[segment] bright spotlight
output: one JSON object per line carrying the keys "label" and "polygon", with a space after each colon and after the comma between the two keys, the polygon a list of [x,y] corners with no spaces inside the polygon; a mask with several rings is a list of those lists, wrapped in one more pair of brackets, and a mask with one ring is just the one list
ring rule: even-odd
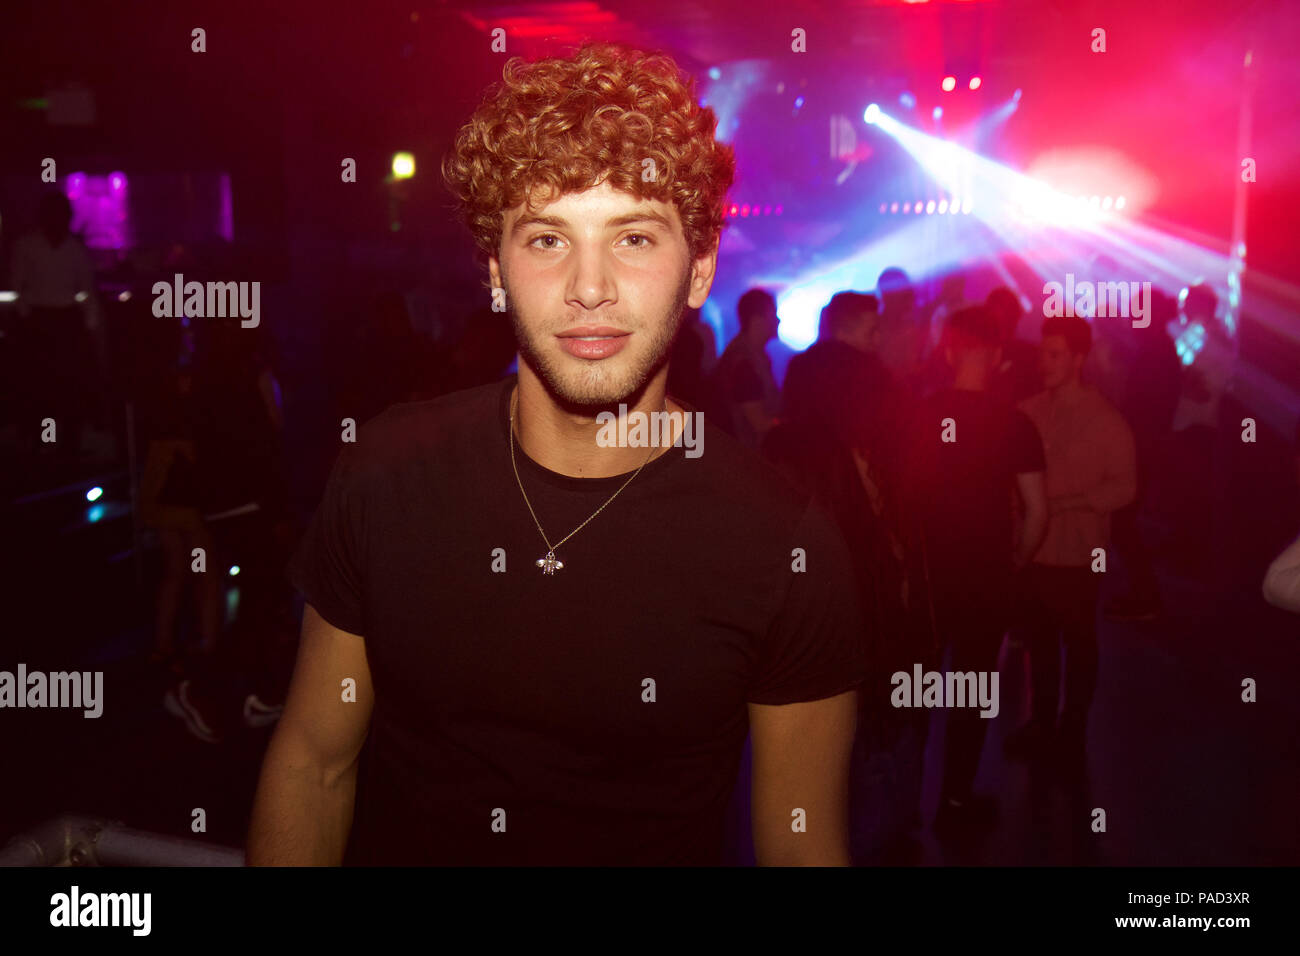
{"label": "bright spotlight", "polygon": [[944,92],[949,92],[955,89],[956,81],[955,76],[946,76],[942,82],[942,88]]}
{"label": "bright spotlight", "polygon": [[395,179],[408,179],[414,176],[415,169],[415,163],[414,156],[408,152],[396,152],[392,158],[392,174]]}
{"label": "bright spotlight", "polygon": [[99,499],[103,493],[103,489],[97,485],[86,492],[86,500],[89,502],[93,502]]}
{"label": "bright spotlight", "polygon": [[891,214],[896,214],[899,210],[899,203],[895,202],[891,204],[890,209]]}
{"label": "bright spotlight", "polygon": [[1109,196],[1105,196],[1102,200],[1102,207],[1104,210],[1108,210],[1112,208],[1114,202],[1113,197]]}
{"label": "bright spotlight", "polygon": [[1126,201],[1124,196],[1119,196],[1115,201],[1115,209],[1122,209],[1126,206]]}
{"label": "bright spotlight", "polygon": [[936,202],[933,200],[929,200],[926,205],[926,214],[934,214],[936,207]]}
{"label": "bright spotlight", "polygon": [[229,576],[238,576],[241,570],[238,565],[232,565],[229,570]]}
{"label": "bright spotlight", "polygon": [[900,94],[899,101],[900,105],[905,109],[913,109],[916,105],[916,97],[911,93],[906,91]]}
{"label": "bright spotlight", "polygon": [[1022,97],[1022,90],[1018,88],[1014,91],[1013,98],[1013,102],[1019,103]]}
{"label": "bright spotlight", "polygon": [[909,202],[903,204],[902,209],[903,214],[909,214],[911,210],[911,203]]}
{"label": "bright spotlight", "polygon": [[877,104],[871,103],[865,110],[863,116],[865,122],[870,125],[876,123],[880,116],[881,111]]}
{"label": "bright spotlight", "polygon": [[981,78],[975,75],[969,82],[969,89],[973,91],[979,89],[981,85]]}
{"label": "bright spotlight", "polygon": [[946,214],[948,211],[948,201],[945,199],[939,201],[937,209],[939,214]]}
{"label": "bright spotlight", "polygon": [[963,214],[969,214],[972,210],[972,200],[968,197],[963,200],[962,206],[962,210]]}
{"label": "bright spotlight", "polygon": [[937,121],[940,120],[943,114],[943,110],[941,106],[936,106],[932,113],[933,119]]}
{"label": "bright spotlight", "polygon": [[131,295],[130,291],[123,291],[118,294],[117,299],[120,302],[125,302],[131,300]]}

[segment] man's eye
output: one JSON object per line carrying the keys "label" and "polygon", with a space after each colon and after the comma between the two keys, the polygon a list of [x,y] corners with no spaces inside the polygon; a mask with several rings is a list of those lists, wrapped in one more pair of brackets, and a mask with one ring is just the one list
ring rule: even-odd
{"label": "man's eye", "polygon": [[[543,242],[542,248],[551,249],[555,248],[559,241],[559,237],[552,234],[544,234],[536,237],[531,241],[530,245],[535,245],[540,242]],[[545,243],[546,240],[552,240],[550,244]]]}
{"label": "man's eye", "polygon": [[630,240],[636,239],[641,241],[632,244],[634,248],[647,247],[653,243],[652,238],[644,234],[632,234],[624,238]]}

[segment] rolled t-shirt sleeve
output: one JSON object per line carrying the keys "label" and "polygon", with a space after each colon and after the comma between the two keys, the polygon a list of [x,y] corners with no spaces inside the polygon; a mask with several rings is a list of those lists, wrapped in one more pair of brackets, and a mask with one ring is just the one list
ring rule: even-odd
{"label": "rolled t-shirt sleeve", "polygon": [[796,554],[784,555],[789,578],[783,601],[763,641],[746,700],[755,704],[777,705],[822,699],[851,690],[861,683],[866,674],[867,636],[849,551],[840,533],[824,511],[810,501],[791,540],[791,550],[803,549],[802,571]]}
{"label": "rolled t-shirt sleeve", "polygon": [[360,635],[365,634],[362,573],[365,510],[356,445],[346,443],[334,463],[319,505],[286,571],[289,581],[329,624],[347,632]]}

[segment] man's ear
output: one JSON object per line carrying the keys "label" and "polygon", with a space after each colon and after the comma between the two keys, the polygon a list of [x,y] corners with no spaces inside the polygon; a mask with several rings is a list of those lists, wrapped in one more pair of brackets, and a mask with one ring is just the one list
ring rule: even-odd
{"label": "man's ear", "polygon": [[503,288],[501,277],[501,272],[499,259],[495,255],[489,257],[488,264],[490,281],[493,288]]}
{"label": "man's ear", "polygon": [[692,308],[701,308],[707,299],[716,273],[717,251],[717,242],[703,255],[693,260],[691,267],[691,279],[687,304]]}

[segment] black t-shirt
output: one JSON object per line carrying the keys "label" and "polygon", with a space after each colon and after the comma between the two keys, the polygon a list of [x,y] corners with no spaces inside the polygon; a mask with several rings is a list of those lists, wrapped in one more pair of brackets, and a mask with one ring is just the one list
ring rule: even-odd
{"label": "black t-shirt", "polygon": [[[926,554],[932,571],[940,576],[987,580],[1010,574],[1013,543],[1013,499],[1016,475],[1045,471],[1044,453],[1038,432],[1026,415],[985,393],[945,388],[918,403],[909,431],[911,441],[906,483],[926,536]],[[952,442],[944,442],[944,419],[952,419]]]}
{"label": "black t-shirt", "polygon": [[[720,862],[723,820],[748,727],[747,703],[782,704],[830,697],[856,687],[864,674],[865,638],[846,545],[825,513],[763,461],[708,423],[700,458],[674,447],[653,461],[592,521],[556,551],[565,567],[548,577],[534,564],[547,551],[511,469],[507,422],[513,376],[501,382],[391,409],[366,424],[338,456],[320,505],[288,574],[322,618],[363,637],[375,691],[372,725],[363,755],[348,862],[363,864],[712,864]],[[529,459],[515,443],[520,479],[550,541],[562,539],[610,497],[628,477],[577,479],[553,473]],[[806,571],[793,571],[793,549],[803,549]],[[504,810],[506,832],[493,832],[493,814]],[[505,572],[492,569],[504,553]]]}

